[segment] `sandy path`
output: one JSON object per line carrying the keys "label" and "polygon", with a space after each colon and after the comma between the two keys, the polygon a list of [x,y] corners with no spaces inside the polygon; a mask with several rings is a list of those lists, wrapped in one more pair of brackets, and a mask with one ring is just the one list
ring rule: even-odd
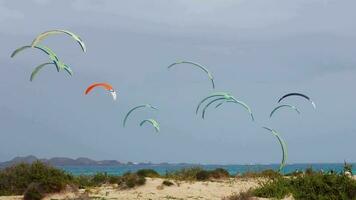
{"label": "sandy path", "polygon": [[103,197],[107,199],[115,199],[119,200],[130,199],[141,199],[146,200],[153,199],[151,200],[162,199],[208,199],[212,200],[219,199],[219,200],[223,197],[236,193],[247,190],[258,185],[258,182],[255,180],[251,180],[247,181],[245,180],[231,179],[222,181],[210,182],[191,182],[193,183],[185,182],[175,182],[175,185],[171,186],[162,186],[163,179],[158,178],[154,179],[147,178],[147,181],[145,185],[134,189],[124,190],[119,190],[113,187],[101,187],[97,194],[92,193],[89,197]]}

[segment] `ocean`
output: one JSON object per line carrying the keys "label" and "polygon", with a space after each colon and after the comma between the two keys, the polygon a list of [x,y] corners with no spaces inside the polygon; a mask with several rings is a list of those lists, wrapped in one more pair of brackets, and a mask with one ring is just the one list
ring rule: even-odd
{"label": "ocean", "polygon": [[[202,167],[203,169],[210,170],[218,168],[223,168],[227,170],[230,174],[234,175],[239,173],[250,172],[257,172],[262,171],[268,169],[278,170],[280,164],[260,165],[202,165],[180,164],[145,164],[141,165],[133,165],[111,166],[56,166],[74,175],[92,175],[98,173],[106,173],[110,175],[121,175],[127,172],[134,172],[140,169],[152,169],[163,175],[167,172],[175,171],[183,168],[196,167]],[[296,170],[303,171],[311,166],[315,170],[319,171],[321,170],[325,172],[333,170],[335,172],[342,172],[344,164],[342,163],[333,163],[329,164],[326,163],[322,164],[292,164],[285,166],[283,172],[284,174],[296,171]],[[354,175],[356,172],[356,170],[353,170]],[[355,164],[352,165],[355,166]]]}

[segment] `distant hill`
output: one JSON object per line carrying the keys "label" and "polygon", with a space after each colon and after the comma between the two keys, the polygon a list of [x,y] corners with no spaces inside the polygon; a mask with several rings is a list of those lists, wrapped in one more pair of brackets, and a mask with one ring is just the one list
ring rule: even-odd
{"label": "distant hill", "polygon": [[56,157],[49,159],[40,159],[32,155],[28,156],[22,157],[16,157],[13,159],[9,161],[4,162],[0,162],[0,168],[4,168],[15,164],[22,163],[32,163],[35,161],[41,161],[45,163],[47,163],[54,166],[114,166],[123,165],[125,164],[115,160],[108,160],[98,161],[92,160],[88,158],[83,157],[75,159],[63,157]]}

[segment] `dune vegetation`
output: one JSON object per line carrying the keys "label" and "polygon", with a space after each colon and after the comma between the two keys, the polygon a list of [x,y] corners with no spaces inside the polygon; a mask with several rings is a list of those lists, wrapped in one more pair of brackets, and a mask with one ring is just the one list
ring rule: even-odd
{"label": "dune vegetation", "polygon": [[73,190],[92,188],[110,184],[115,186],[118,190],[123,190],[141,186],[146,183],[146,177],[163,179],[162,185],[169,187],[183,181],[187,182],[204,181],[212,181],[224,179],[260,179],[262,180],[259,186],[242,193],[232,195],[223,199],[229,200],[240,199],[248,199],[251,197],[260,197],[277,199],[281,199],[287,196],[292,196],[296,199],[356,199],[356,180],[350,176],[345,174],[352,171],[352,166],[345,163],[344,172],[340,173],[315,171],[311,168],[303,172],[298,172],[282,175],[278,172],[271,170],[267,170],[260,172],[247,172],[243,174],[234,176],[224,169],[220,168],[212,170],[205,170],[199,167],[186,168],[171,172],[161,175],[154,170],[150,169],[142,169],[135,172],[128,172],[120,176],[110,175],[103,173],[99,173],[89,176],[74,176],[64,171],[38,161],[31,164],[18,164],[7,168],[0,171],[0,196],[20,195],[24,195],[24,199],[32,200],[41,199],[48,194],[57,193],[69,188]]}

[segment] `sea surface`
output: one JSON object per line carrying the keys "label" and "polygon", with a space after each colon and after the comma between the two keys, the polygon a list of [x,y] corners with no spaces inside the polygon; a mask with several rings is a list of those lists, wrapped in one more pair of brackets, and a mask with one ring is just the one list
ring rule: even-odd
{"label": "sea surface", "polygon": [[[121,175],[127,172],[134,172],[140,169],[152,169],[163,175],[168,172],[175,171],[184,168],[196,167],[200,167],[207,170],[212,170],[218,168],[222,168],[226,169],[229,173],[233,175],[246,172],[257,172],[262,171],[268,169],[278,170],[280,164],[260,165],[204,165],[182,164],[156,164],[145,164],[141,165],[136,165],[109,166],[56,166],[74,175],[92,175],[98,173],[106,173],[110,175]],[[303,171],[311,166],[314,170],[328,172],[326,171],[342,172],[344,164],[340,163],[326,164],[291,164],[284,167],[283,173],[289,173],[293,172],[297,170]],[[355,175],[356,171],[353,168],[353,172]],[[355,164],[352,165],[355,166]]]}

